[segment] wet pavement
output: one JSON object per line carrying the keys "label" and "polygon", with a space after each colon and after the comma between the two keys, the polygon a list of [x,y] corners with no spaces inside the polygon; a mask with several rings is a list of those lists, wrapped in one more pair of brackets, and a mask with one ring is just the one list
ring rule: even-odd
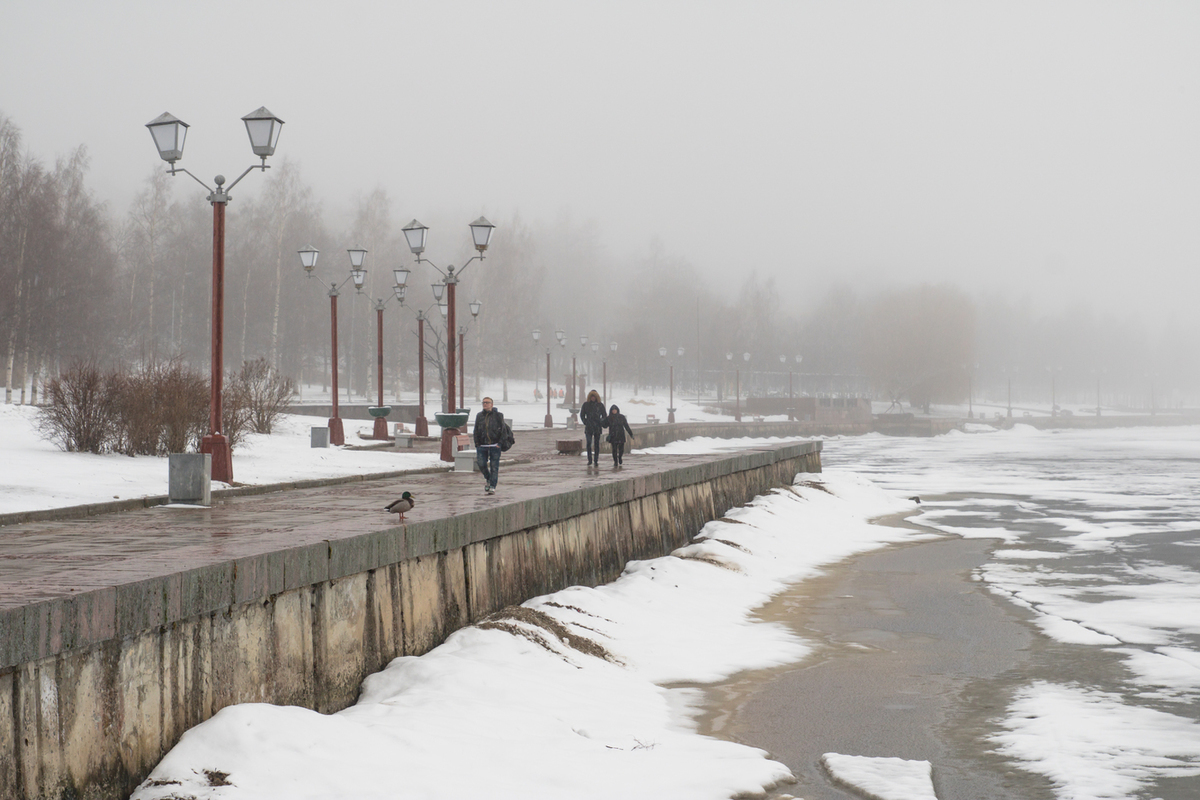
{"label": "wet pavement", "polygon": [[[406,515],[406,523],[445,518],[501,504],[572,491],[594,482],[614,482],[729,455],[626,456],[622,468],[614,469],[610,455],[603,456],[602,466],[588,470],[585,456],[557,455],[555,444],[558,439],[582,439],[582,431],[556,429],[517,432],[518,443],[502,462],[497,493],[485,496],[483,479],[477,472],[427,471],[387,474],[388,452],[380,452],[382,478],[370,480],[332,480],[326,485],[214,499],[212,507],[162,506],[61,520],[29,522],[0,527],[0,610],[180,572],[197,567],[329,540],[353,537],[399,526],[396,516],[382,509],[405,490],[413,493],[417,506]],[[417,450],[436,450],[436,441],[419,443]]]}

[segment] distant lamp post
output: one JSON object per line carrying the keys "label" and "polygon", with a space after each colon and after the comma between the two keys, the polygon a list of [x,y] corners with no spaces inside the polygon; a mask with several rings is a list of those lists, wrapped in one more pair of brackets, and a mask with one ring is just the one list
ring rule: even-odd
{"label": "distant lamp post", "polygon": [[[603,363],[603,387],[605,394],[605,404],[609,403],[609,397],[607,393],[607,359],[605,359]],[[615,355],[618,348],[618,343],[615,341],[611,341],[609,345],[611,352]]]}
{"label": "distant lamp post", "polygon": [[[748,364],[751,356],[749,352],[743,352],[743,361]],[[739,405],[740,403],[740,372],[739,370],[738,383]],[[741,422],[740,407],[736,420]],[[749,389],[748,387],[748,411],[749,409]],[[748,369],[748,385],[749,383],[749,367]]]}
{"label": "distant lamp post", "polygon": [[[459,408],[465,408],[465,335],[468,326],[459,326],[459,352],[460,356],[459,361]],[[482,306],[481,301],[475,300],[468,304],[472,317],[472,322],[477,318]]]}
{"label": "distant lamp post", "polygon": [[160,157],[170,165],[169,173],[173,176],[180,172],[186,173],[209,192],[207,199],[213,206],[213,271],[211,328],[210,433],[202,438],[200,451],[211,455],[211,479],[227,483],[233,482],[232,456],[228,438],[223,434],[222,401],[223,373],[223,336],[225,208],[231,197],[229,192],[253,169],[267,170],[266,158],[274,154],[283,122],[263,106],[242,118],[249,136],[253,154],[261,158],[261,164],[248,167],[227,189],[223,188],[226,178],[222,175],[214,176],[215,190],[186,169],[177,167],[176,162],[182,159],[188,124],[168,113],[164,113],[147,124]]}
{"label": "distant lamp post", "polygon": [[[551,412],[550,383],[550,358],[551,350],[547,344],[546,351],[546,390],[545,394],[546,398],[546,414],[544,420],[544,428],[553,428],[553,420]],[[541,335],[540,330],[533,330],[533,337],[536,347]],[[536,377],[535,379],[535,392],[536,390]]]}
{"label": "distant lamp post", "polygon": [[[789,421],[794,421],[795,419],[796,408],[795,399],[792,386],[792,371],[789,369],[789,399],[790,403],[789,414]],[[802,360],[802,356],[798,354],[794,356],[797,371]]]}
{"label": "distant lamp post", "polygon": [[[347,251],[350,258],[350,274],[340,282],[331,282],[328,294],[330,299],[331,319],[331,416],[328,421],[330,445],[344,446],[344,427],[339,415],[338,385],[337,300],[341,288],[348,281],[353,281],[357,291],[361,291],[365,281],[366,271],[364,267],[366,250],[356,248]],[[308,278],[313,277],[319,256],[319,251],[310,245],[297,253]],[[386,422],[384,422],[384,432],[386,437]],[[382,395],[379,404],[382,406]]]}
{"label": "distant lamp post", "polygon": [[[740,409],[740,376],[738,370],[735,369],[735,421],[741,422]],[[733,356],[733,352],[727,352],[726,356],[727,362],[727,366],[732,363]]]}
{"label": "distant lamp post", "polygon": [[[393,299],[397,299],[402,307],[405,298],[407,281],[410,271],[402,268],[395,268],[393,272],[394,281],[393,290],[393,297],[377,299],[375,307],[377,314],[377,382],[378,395],[377,406],[367,410],[374,420],[372,438],[376,440],[388,440],[387,417],[391,410],[390,406],[385,406],[383,400],[384,395],[383,312],[387,304]],[[361,281],[356,279],[356,283],[361,287]]]}
{"label": "distant lamp post", "polygon": [[[446,366],[447,382],[446,402],[453,407],[455,403],[455,383],[456,359],[455,334],[457,329],[456,318],[456,288],[462,273],[471,262],[484,259],[495,226],[482,216],[468,225],[477,254],[466,261],[455,273],[455,265],[449,265],[445,271],[423,256],[427,244],[428,228],[415,219],[402,229],[411,252],[416,258],[418,263],[427,263],[442,275],[446,294],[446,303],[443,313],[446,322],[447,362]],[[452,445],[453,437],[459,433],[458,428],[442,428],[441,460],[450,462],[454,459]],[[434,288],[435,298],[441,300],[442,290]],[[449,413],[460,409],[446,408]]]}

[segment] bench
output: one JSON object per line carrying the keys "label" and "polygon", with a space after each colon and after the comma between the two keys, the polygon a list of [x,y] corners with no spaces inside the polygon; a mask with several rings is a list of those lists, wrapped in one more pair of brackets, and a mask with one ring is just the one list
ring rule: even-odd
{"label": "bench", "polygon": [[454,471],[479,472],[478,465],[476,459],[476,451],[472,439],[469,435],[456,435],[454,439]]}
{"label": "bench", "polygon": [[579,439],[568,439],[566,440],[556,440],[556,448],[558,453],[566,455],[579,455],[583,449],[583,441]]}
{"label": "bench", "polygon": [[647,415],[647,424],[658,424],[659,422],[658,418],[654,415]]}

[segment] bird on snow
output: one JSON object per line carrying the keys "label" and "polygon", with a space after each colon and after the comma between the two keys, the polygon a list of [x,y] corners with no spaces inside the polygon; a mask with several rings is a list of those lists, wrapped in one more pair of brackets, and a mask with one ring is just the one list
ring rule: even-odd
{"label": "bird on snow", "polygon": [[385,510],[392,513],[397,513],[399,516],[399,521],[404,522],[404,514],[412,509],[415,504],[415,500],[409,491],[405,491],[400,498],[386,506]]}

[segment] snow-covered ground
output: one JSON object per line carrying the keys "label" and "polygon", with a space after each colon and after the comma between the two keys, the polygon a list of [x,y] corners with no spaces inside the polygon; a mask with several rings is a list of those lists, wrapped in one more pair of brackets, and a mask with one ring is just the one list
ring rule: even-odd
{"label": "snow-covered ground", "polygon": [[[0,514],[37,510],[167,494],[168,466],[166,458],[109,454],[65,453],[39,435],[36,426],[36,407],[0,404]],[[238,484],[259,485],[309,479],[426,468],[442,464],[436,454],[396,451],[364,451],[338,447],[311,448],[310,428],[327,425],[325,418],[283,414],[272,435],[251,435],[234,451],[234,477]],[[633,424],[645,423],[647,414],[666,420],[669,399],[642,392],[636,395],[621,389],[613,398]],[[545,402],[497,402],[497,406],[518,430],[542,429],[546,412]],[[677,397],[677,422],[727,419]],[[367,420],[344,420],[347,445],[368,444],[373,423]],[[565,426],[569,413],[552,403],[551,412],[556,425]],[[311,387],[304,397],[306,402],[328,401],[328,396],[315,396]],[[439,430],[432,420],[432,407],[427,407],[432,434]],[[510,397],[516,397],[517,383],[510,382]],[[474,414],[480,405],[469,402]],[[214,490],[227,485],[214,481]],[[532,383],[525,387],[532,397]]]}
{"label": "snow-covered ground", "polygon": [[[704,697],[698,689],[664,688],[664,684],[717,681],[746,668],[789,663],[804,656],[809,647],[783,626],[753,620],[752,611],[784,588],[853,553],[922,535],[867,523],[869,517],[914,507],[849,474],[836,477],[805,476],[790,490],[780,489],[703,527],[698,541],[667,557],[630,563],[618,581],[596,588],[574,587],[526,602],[520,615],[463,629],[425,656],[400,658],[366,680],[358,704],[334,715],[256,704],[229,707],[187,733],[134,796],[138,800],[187,796],[199,798],[455,798],[481,795],[490,798],[726,798],[788,779],[790,771],[755,748],[696,734],[692,721]],[[888,766],[871,762],[839,764],[848,781]],[[229,785],[211,786],[206,773],[223,773]]]}

